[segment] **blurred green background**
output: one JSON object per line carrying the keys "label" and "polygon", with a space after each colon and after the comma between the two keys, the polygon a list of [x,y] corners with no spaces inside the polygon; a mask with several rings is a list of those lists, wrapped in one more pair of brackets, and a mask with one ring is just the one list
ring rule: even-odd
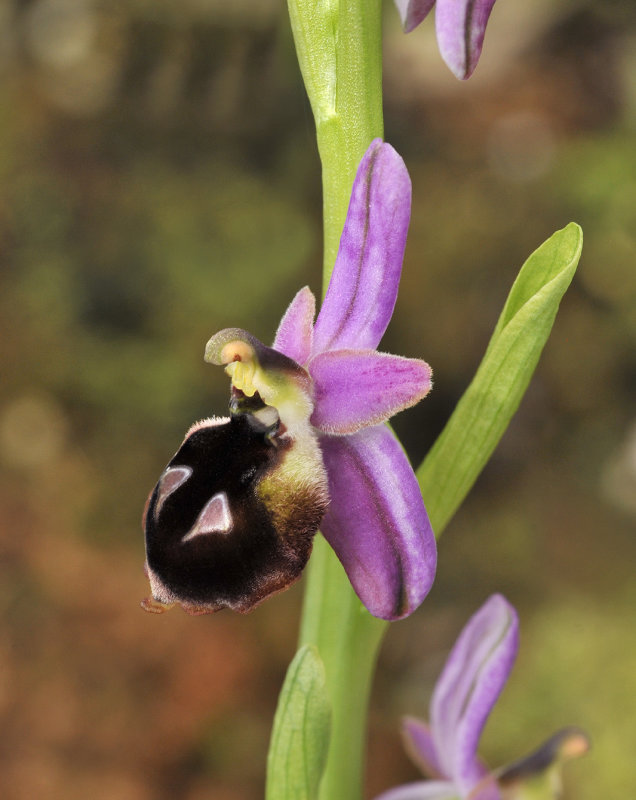
{"label": "blurred green background", "polygon": [[[204,800],[256,800],[261,797],[269,728],[284,670],[294,651],[302,586],[269,601],[249,616],[189,617],[177,610],[159,617],[144,614],[137,603],[147,594],[140,517],[147,494],[193,420],[223,411],[228,391],[223,374],[203,363],[203,346],[213,331],[236,324],[269,342],[291,296],[306,282],[319,292],[321,220],[320,176],[310,110],[298,75],[283,0],[3,0],[0,4],[0,615],[0,796],[5,800]],[[522,643],[517,666],[481,744],[492,766],[512,761],[567,722],[587,728],[594,750],[566,771],[567,799],[635,797],[636,593],[636,8],[632,0],[508,0],[495,6],[481,63],[468,85],[456,82],[437,55],[432,18],[408,37],[401,34],[394,6],[387,2],[385,55],[386,137],[404,156],[414,183],[413,213],[400,298],[382,349],[426,358],[435,369],[435,391],[394,423],[416,463],[434,440],[478,364],[509,287],[526,256],[556,229],[575,219],[585,230],[584,257],[524,403],[478,484],[440,542],[439,574],[432,595],[411,619],[392,626],[381,656],[371,709],[368,796],[418,775],[402,752],[397,729],[401,713],[425,716],[433,682],[460,627],[492,591],[503,591],[522,613]]]}

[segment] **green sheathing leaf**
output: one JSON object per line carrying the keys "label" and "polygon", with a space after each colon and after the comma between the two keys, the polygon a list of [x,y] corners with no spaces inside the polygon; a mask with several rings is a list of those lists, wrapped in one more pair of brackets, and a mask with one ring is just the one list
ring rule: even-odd
{"label": "green sheathing leaf", "polygon": [[460,400],[452,416],[419,469],[417,474],[434,530],[439,535],[469,491],[505,431],[523,396],[551,330],[561,300],[574,275],[582,249],[582,230],[574,222],[552,236],[531,255],[523,266],[512,288],[483,359],[472,382]]}
{"label": "green sheathing leaf", "polygon": [[331,710],[326,688],[324,667],[317,650],[314,646],[306,645],[299,649],[289,667],[280,695],[274,722],[267,767],[266,800],[314,800],[318,795],[318,789],[326,761],[330,736]]}

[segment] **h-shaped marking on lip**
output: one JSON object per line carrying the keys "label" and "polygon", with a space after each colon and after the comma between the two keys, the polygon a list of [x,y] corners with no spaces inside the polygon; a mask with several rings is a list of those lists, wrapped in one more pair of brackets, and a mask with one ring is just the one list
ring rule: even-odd
{"label": "h-shaped marking on lip", "polygon": [[198,536],[213,533],[229,533],[232,527],[233,522],[228,500],[227,496],[225,492],[219,492],[212,497],[206,504],[200,514],[191,530],[182,538],[182,542],[186,542]]}
{"label": "h-shaped marking on lip", "polygon": [[158,519],[161,509],[167,498],[189,479],[193,472],[192,468],[188,466],[179,466],[166,469],[159,482],[157,498],[153,515],[155,521]]}

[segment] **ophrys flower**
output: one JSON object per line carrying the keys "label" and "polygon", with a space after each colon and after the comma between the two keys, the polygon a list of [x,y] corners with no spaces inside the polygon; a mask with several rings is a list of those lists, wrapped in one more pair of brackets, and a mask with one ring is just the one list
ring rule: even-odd
{"label": "ophrys flower", "polygon": [[[375,139],[360,163],[333,273],[324,302],[314,325],[315,299],[308,287],[300,290],[285,313],[271,349],[243,329],[226,329],[213,336],[206,347],[206,361],[224,365],[233,382],[229,419],[207,419],[193,427],[153,491],[146,514],[147,568],[155,600],[146,603],[153,611],[176,601],[193,613],[206,613],[227,606],[244,612],[298,578],[310,554],[311,538],[319,526],[336,552],[362,602],[374,615],[391,620],[410,614],[428,593],[435,574],[436,546],[417,481],[403,449],[384,421],[425,396],[431,387],[431,370],[425,362],[377,352],[376,348],[390,320],[395,305],[410,214],[410,180],[402,160],[391,147]],[[196,574],[196,591],[187,583]]]}
{"label": "ophrys flower", "polygon": [[377,800],[531,800],[553,800],[558,789],[558,775],[556,771],[561,762],[586,750],[588,745],[586,735],[574,728],[564,729],[553,736],[535,752],[510,766],[491,772],[478,757],[477,750],[483,728],[511,672],[518,649],[519,629],[517,613],[503,596],[495,594],[473,615],[458,637],[435,686],[430,705],[429,724],[414,718],[405,718],[403,731],[407,749],[412,758],[433,779],[397,787],[381,795]]}

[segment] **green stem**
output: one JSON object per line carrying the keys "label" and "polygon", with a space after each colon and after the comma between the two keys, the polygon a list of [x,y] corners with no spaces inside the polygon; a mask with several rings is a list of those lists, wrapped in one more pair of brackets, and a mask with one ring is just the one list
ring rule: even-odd
{"label": "green stem", "polygon": [[[322,165],[324,228],[324,256],[323,285],[326,289],[335,260],[357,166],[372,140],[383,135],[381,35],[381,0],[287,0],[299,62],[316,122],[318,147]],[[361,797],[368,700],[378,649],[387,624],[371,616],[360,603],[334,553],[319,535],[309,564],[300,638],[302,644],[316,644],[325,666],[327,685],[332,705],[332,733],[327,763],[320,790],[320,800],[356,800]]]}
{"label": "green stem", "polygon": [[340,563],[325,540],[319,535],[316,539],[308,571],[300,637],[301,644],[316,644],[325,667],[328,692],[332,706],[332,729],[326,768],[321,783],[319,796],[321,800],[358,800],[362,794],[368,701],[378,650],[388,623],[371,616],[357,598]]}
{"label": "green stem", "polygon": [[322,165],[324,229],[324,285],[325,289],[332,271],[348,206],[351,187],[359,163],[372,139],[383,136],[382,81],[381,0],[288,0],[290,17],[299,63],[316,122],[318,148]]}

